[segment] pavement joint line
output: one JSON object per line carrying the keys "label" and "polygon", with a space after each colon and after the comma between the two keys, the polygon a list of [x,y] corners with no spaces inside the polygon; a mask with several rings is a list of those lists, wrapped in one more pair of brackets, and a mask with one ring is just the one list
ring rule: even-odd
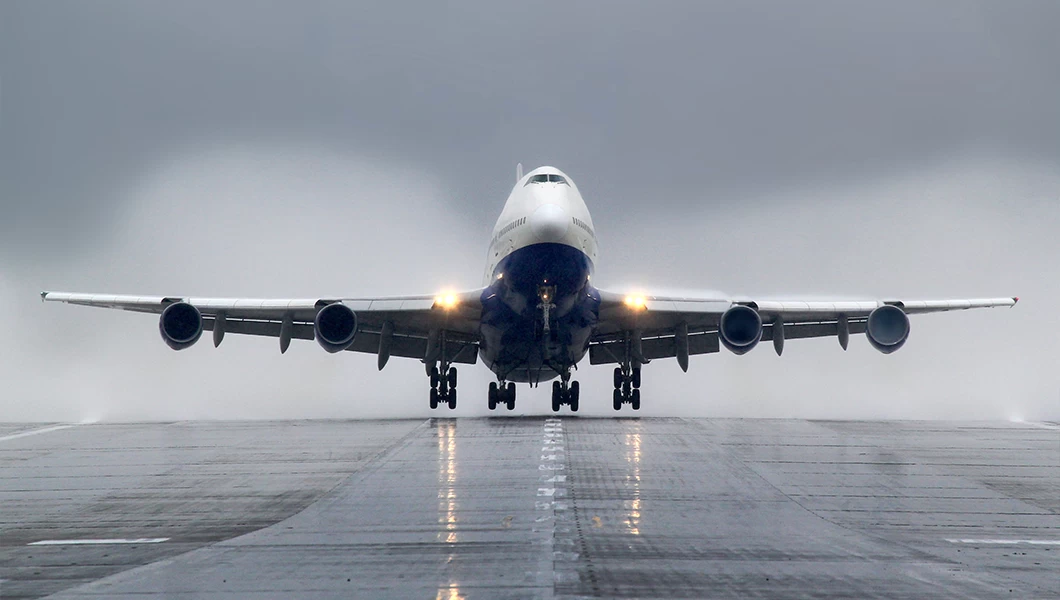
{"label": "pavement joint line", "polygon": [[22,432],[0,437],[0,442],[41,434],[72,428],[77,426],[79,424],[63,424],[61,425],[55,425]]}
{"label": "pavement joint line", "polygon": [[1022,544],[1031,545],[1051,545],[1060,546],[1060,539],[1056,540],[1041,540],[1019,539],[985,539],[963,538],[946,538],[946,542],[964,544],[993,545],[1018,545]]}
{"label": "pavement joint line", "polygon": [[115,538],[113,539],[82,539],[60,540],[43,540],[26,544],[30,546],[80,545],[102,545],[125,544],[152,544],[166,542],[171,538]]}

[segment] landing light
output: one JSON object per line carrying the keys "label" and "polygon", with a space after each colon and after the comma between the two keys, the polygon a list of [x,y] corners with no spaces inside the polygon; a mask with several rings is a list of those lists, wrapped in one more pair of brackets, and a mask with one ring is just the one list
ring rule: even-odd
{"label": "landing light", "polygon": [[633,310],[644,310],[646,307],[646,298],[642,296],[636,295],[630,295],[626,296],[624,301],[627,306],[628,307]]}
{"label": "landing light", "polygon": [[449,310],[455,308],[459,301],[457,295],[452,293],[443,293],[436,296],[434,300],[434,306],[445,310]]}

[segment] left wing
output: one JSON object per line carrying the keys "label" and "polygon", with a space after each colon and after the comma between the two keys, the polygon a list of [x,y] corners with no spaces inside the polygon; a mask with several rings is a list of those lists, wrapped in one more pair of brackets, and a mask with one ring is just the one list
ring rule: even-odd
{"label": "left wing", "polygon": [[137,296],[48,292],[41,292],[42,300],[147,313],[162,314],[169,307],[179,304],[194,307],[200,316],[201,330],[212,331],[215,346],[220,344],[226,333],[278,337],[282,353],[292,339],[315,339],[314,323],[323,308],[338,304],[350,309],[355,316],[354,335],[346,350],[378,354],[380,369],[391,355],[425,360],[431,352],[445,351],[451,362],[474,364],[477,359],[479,318],[481,313],[480,290],[449,294],[378,298],[262,299],[205,298],[172,296]]}
{"label": "left wing", "polygon": [[722,297],[680,297],[646,296],[600,291],[601,303],[599,325],[589,347],[591,364],[620,363],[627,359],[643,363],[655,358],[676,357],[685,371],[689,355],[718,352],[722,345],[741,355],[762,340],[771,340],[777,353],[782,353],[785,339],[836,336],[845,350],[850,334],[869,333],[870,343],[883,352],[892,352],[903,344],[909,332],[908,319],[906,315],[990,307],[1013,307],[1018,301],[1017,297],[988,299],[907,301],[789,301],[738,299]]}

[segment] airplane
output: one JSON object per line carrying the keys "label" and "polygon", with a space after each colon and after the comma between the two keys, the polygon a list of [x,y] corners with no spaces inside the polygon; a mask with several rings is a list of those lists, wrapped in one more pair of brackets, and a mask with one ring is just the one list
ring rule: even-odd
{"label": "airplane", "polygon": [[204,331],[211,331],[215,348],[228,333],[275,337],[283,354],[293,339],[315,340],[330,354],[347,350],[377,355],[377,368],[382,370],[392,355],[422,360],[430,381],[429,404],[433,410],[440,405],[457,408],[457,365],[483,362],[498,378],[488,388],[488,408],[515,409],[516,382],[535,387],[552,380],[552,411],[579,409],[580,386],[571,373],[587,354],[591,365],[614,364],[613,408],[640,410],[641,367],[656,359],[674,358],[686,373],[690,356],[719,352],[721,347],[742,356],[762,341],[770,341],[779,356],[790,339],[834,336],[845,351],[851,334],[865,334],[872,347],[887,355],[902,347],[911,331],[908,315],[977,308],[1015,306],[1018,297],[961,300],[801,301],[739,299],[711,293],[697,298],[618,293],[594,287],[593,277],[599,251],[595,227],[583,197],[572,179],[557,168],[543,166],[524,174],[519,164],[515,184],[496,223],[488,250],[482,287],[468,291],[400,297],[284,299],[234,299],[175,296],[139,296],[41,292],[41,300],[158,314],[161,338],[175,351],[195,345]]}

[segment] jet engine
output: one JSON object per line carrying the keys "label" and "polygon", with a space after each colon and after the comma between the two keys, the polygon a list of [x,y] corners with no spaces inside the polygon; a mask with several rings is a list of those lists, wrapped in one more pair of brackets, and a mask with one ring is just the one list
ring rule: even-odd
{"label": "jet engine", "polygon": [[910,325],[908,317],[900,308],[890,305],[884,305],[873,310],[868,317],[866,327],[866,336],[873,347],[883,353],[888,354],[900,349],[907,339],[910,331]]}
{"label": "jet engine", "polygon": [[342,303],[331,303],[319,310],[314,321],[314,328],[315,338],[319,345],[330,353],[336,353],[347,349],[352,343],[357,331],[357,321],[355,313]]}
{"label": "jet engine", "polygon": [[754,348],[761,338],[763,325],[761,318],[756,310],[744,305],[736,305],[724,312],[720,320],[719,335],[721,343],[729,350],[738,355],[745,354]]}
{"label": "jet engine", "polygon": [[201,314],[197,308],[185,302],[176,302],[166,307],[161,314],[159,321],[159,329],[163,339],[169,347],[175,350],[180,350],[190,347],[198,341],[203,331],[203,324]]}

